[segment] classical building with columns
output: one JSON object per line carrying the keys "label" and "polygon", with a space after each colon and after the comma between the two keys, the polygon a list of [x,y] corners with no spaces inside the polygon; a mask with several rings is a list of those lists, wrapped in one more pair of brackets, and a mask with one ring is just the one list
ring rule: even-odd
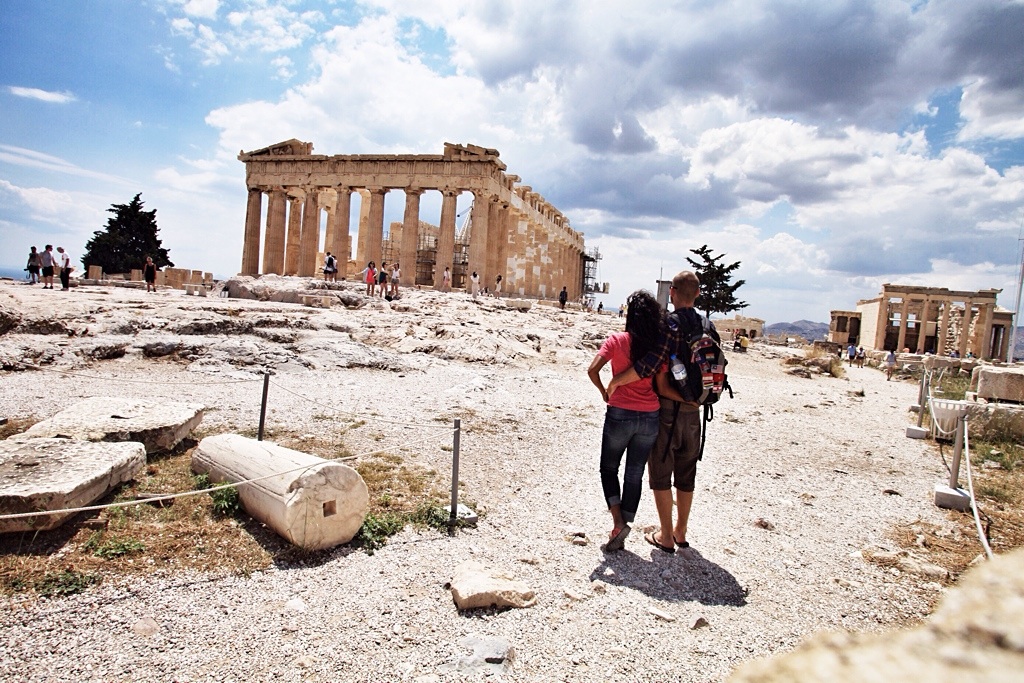
{"label": "classical building with columns", "polygon": [[[498,274],[503,278],[502,293],[551,299],[565,286],[573,299],[584,292],[587,255],[582,234],[571,228],[567,217],[507,170],[496,149],[446,143],[442,155],[314,155],[312,143],[291,139],[260,150],[239,153],[238,159],[245,163],[248,193],[241,275],[267,273],[313,277],[320,270],[325,251],[337,255],[342,278],[352,252],[350,221],[352,193],[358,193],[361,203],[356,248],[356,266],[361,269],[367,262],[400,261],[405,282],[440,287],[446,266],[456,275],[453,285],[460,286],[462,275],[477,271],[482,286],[492,286]],[[405,201],[403,226],[384,239],[384,202],[390,190],[402,190]],[[430,191],[442,193],[440,225],[432,229],[419,218],[420,197]],[[474,194],[471,217],[458,236],[456,229],[456,199],[463,191]],[[321,237],[321,211],[327,213],[323,241]],[[262,209],[264,194],[268,197],[266,212]]]}
{"label": "classical building with columns", "polygon": [[857,302],[856,311],[831,311],[829,340],[843,345],[852,344],[879,351],[908,349],[912,353],[932,353],[949,356],[956,352],[963,358],[969,354],[982,359],[1006,360],[1012,321],[1012,312],[996,306],[996,297],[1002,290],[956,291],[939,288],[884,284],[878,297]]}

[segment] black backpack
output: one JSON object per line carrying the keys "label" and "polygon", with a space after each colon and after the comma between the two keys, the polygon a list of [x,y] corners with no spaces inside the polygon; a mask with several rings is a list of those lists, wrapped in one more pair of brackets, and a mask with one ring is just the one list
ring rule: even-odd
{"label": "black backpack", "polygon": [[[693,308],[675,310],[669,317],[668,326],[681,329],[680,342],[675,352],[676,357],[683,362],[687,372],[685,383],[679,382],[670,371],[667,376],[670,385],[687,400],[703,406],[700,449],[698,459],[702,458],[706,436],[707,423],[713,420],[713,406],[727,389],[731,399],[734,395],[726,373],[727,360],[722,349],[720,336],[709,318],[700,316]],[[678,415],[679,406],[677,402],[673,423]]]}
{"label": "black backpack", "polygon": [[335,264],[335,260],[333,256],[329,256],[327,259],[327,265],[328,269],[333,269]]}

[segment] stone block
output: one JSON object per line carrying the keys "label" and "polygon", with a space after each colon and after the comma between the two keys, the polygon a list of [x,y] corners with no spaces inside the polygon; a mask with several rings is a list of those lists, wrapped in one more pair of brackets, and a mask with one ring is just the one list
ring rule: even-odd
{"label": "stone block", "polygon": [[906,435],[908,438],[919,439],[924,439],[928,436],[929,432],[927,428],[911,425],[906,428]]}
{"label": "stone block", "polygon": [[960,366],[960,359],[950,358],[942,356],[936,356],[925,356],[923,362],[924,368],[928,370],[947,369],[958,369]]}
{"label": "stone block", "polygon": [[171,450],[203,420],[203,407],[198,404],[150,401],[124,398],[104,397],[93,397],[85,399],[53,416],[34,425],[24,433],[10,437],[10,440],[59,437],[98,442],[142,442],[147,453],[157,453]]}
{"label": "stone block", "polygon": [[1000,401],[1020,403],[1024,403],[1024,368],[1016,367],[1001,367],[985,365],[977,367],[977,397],[990,401]]}
{"label": "stone block", "polygon": [[135,282],[141,282],[143,279],[143,271],[140,269],[131,269],[129,275],[129,280]]}
{"label": "stone block", "polygon": [[98,280],[102,279],[103,275],[102,267],[97,265],[89,265],[87,271],[87,278],[93,280]]}
{"label": "stone block", "polygon": [[[86,506],[101,498],[121,483],[135,478],[146,466],[146,452],[143,444],[135,442],[100,443],[60,438],[36,438],[32,439],[0,441],[0,515],[46,510],[57,510]],[[52,529],[63,523],[72,513],[65,513],[35,517],[0,520],[0,533]]]}
{"label": "stone block", "polygon": [[959,488],[954,489],[944,484],[937,484],[935,488],[934,501],[936,506],[946,509],[953,509],[961,511],[965,511],[971,508],[969,493]]}

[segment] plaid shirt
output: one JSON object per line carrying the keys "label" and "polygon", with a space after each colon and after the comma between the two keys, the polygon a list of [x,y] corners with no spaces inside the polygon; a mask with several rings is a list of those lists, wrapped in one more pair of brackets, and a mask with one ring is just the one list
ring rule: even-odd
{"label": "plaid shirt", "polygon": [[633,364],[634,369],[641,378],[649,377],[655,374],[661,367],[667,363],[671,356],[680,346],[682,339],[682,331],[675,315],[666,315],[666,330],[659,340],[657,345],[642,358]]}

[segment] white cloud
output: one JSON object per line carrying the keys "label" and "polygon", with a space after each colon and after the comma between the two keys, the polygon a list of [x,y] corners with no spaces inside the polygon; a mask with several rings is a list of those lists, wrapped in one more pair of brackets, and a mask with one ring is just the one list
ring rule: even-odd
{"label": "white cloud", "polygon": [[1019,91],[991,91],[985,88],[985,79],[980,78],[964,87],[960,106],[961,116],[966,122],[959,132],[958,140],[966,141],[989,138],[1008,140],[1018,140],[1024,137],[1024,118],[1021,114],[1024,109],[1024,95]]}
{"label": "white cloud", "polygon": [[182,8],[185,14],[206,19],[215,19],[220,4],[219,0],[189,0],[183,4]]}
{"label": "white cloud", "polygon": [[36,88],[13,86],[9,86],[9,92],[14,95],[20,97],[38,100],[51,103],[64,104],[76,101],[77,98],[69,91],[61,92],[48,91]]}
{"label": "white cloud", "polygon": [[271,64],[277,69],[277,77],[283,80],[288,80],[295,76],[294,63],[288,56],[280,56],[271,60]]}
{"label": "white cloud", "polygon": [[9,163],[14,165],[35,168],[58,173],[97,179],[122,185],[129,185],[132,181],[105,173],[80,167],[58,157],[19,147],[0,144],[0,161]]}

